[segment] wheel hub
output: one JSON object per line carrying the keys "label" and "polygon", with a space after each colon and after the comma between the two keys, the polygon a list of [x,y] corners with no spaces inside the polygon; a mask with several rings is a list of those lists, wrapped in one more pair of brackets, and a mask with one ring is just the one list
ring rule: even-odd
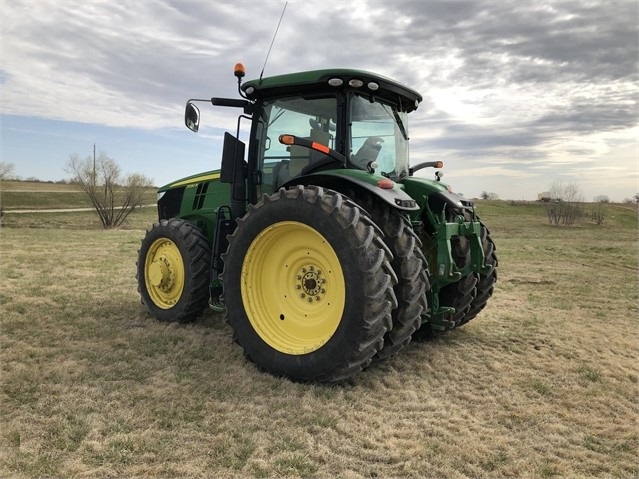
{"label": "wheel hub", "polygon": [[184,286],[185,271],[183,261],[178,247],[174,242],[166,238],[162,237],[153,242],[148,251],[145,263],[145,279],[148,293],[155,305],[163,309],[168,309],[173,307],[179,300],[182,294]]}
{"label": "wheel hub", "polygon": [[149,267],[148,275],[152,285],[164,291],[167,291],[171,289],[174,283],[174,276],[169,259],[164,256],[161,256],[153,261]]}
{"label": "wheel hub", "polygon": [[322,277],[322,271],[313,265],[308,265],[303,267],[298,271],[297,278],[298,283],[296,288],[301,291],[300,298],[309,302],[320,301],[326,292],[325,287],[326,279]]}

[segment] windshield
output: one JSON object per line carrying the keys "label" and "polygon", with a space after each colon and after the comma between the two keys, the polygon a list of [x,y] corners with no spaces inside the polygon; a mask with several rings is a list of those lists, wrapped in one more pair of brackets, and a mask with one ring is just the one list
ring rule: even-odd
{"label": "windshield", "polygon": [[396,180],[407,175],[409,167],[407,117],[406,113],[398,111],[395,107],[388,104],[377,102],[372,103],[369,99],[359,96],[354,96],[351,101],[350,146],[350,160],[357,168],[366,169],[368,164],[373,161],[377,162],[380,166],[375,171]]}

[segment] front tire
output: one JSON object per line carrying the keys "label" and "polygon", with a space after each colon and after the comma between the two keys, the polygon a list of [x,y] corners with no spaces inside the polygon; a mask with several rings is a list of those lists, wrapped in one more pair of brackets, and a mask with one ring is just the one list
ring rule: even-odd
{"label": "front tire", "polygon": [[138,256],[136,277],[142,302],[152,316],[159,320],[167,322],[187,322],[199,316],[207,304],[210,260],[210,249],[202,232],[190,222],[180,219],[164,219],[153,225],[142,241]]}
{"label": "front tire", "polygon": [[355,204],[337,192],[313,186],[298,186],[287,190],[281,189],[252,206],[229,238],[229,246],[224,258],[223,282],[227,316],[237,342],[243,347],[245,356],[263,370],[295,380],[333,382],[349,378],[368,365],[382,347],[384,334],[391,328],[391,311],[398,305],[392,288],[397,281],[390,265],[391,254],[384,244],[379,230],[365,213]]}

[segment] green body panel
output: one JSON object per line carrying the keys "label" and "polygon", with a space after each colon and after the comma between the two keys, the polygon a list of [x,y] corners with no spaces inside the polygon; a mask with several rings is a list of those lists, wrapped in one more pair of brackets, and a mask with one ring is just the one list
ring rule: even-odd
{"label": "green body panel", "polygon": [[[372,186],[376,186],[378,181],[384,177],[375,173],[370,173],[366,171],[353,169],[335,169],[322,172],[324,174],[329,174],[341,176],[347,178],[353,178],[362,181],[371,185]],[[399,188],[398,184],[395,184],[394,188]]]}
{"label": "green body panel", "polygon": [[215,180],[219,180],[220,176],[220,170],[214,170],[200,173],[186,177],[180,179],[165,185],[159,188],[157,192],[162,192],[182,186],[186,186],[201,183],[205,181]]}
{"label": "green body panel", "polygon": [[421,177],[411,177],[403,178],[402,185],[403,189],[422,207],[424,204],[427,196],[436,192],[448,192],[448,186],[440,182]]}
{"label": "green body panel", "polygon": [[205,233],[208,241],[212,246],[219,208],[229,203],[231,185],[219,182],[220,170],[213,170],[183,178],[158,188],[158,193],[165,193],[171,190],[182,190],[181,200],[175,214],[170,216],[186,219],[195,224]]}

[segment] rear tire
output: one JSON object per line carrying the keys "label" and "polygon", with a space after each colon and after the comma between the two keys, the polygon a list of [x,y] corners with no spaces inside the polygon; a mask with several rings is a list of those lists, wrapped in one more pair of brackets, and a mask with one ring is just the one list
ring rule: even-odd
{"label": "rear tire", "polygon": [[236,340],[244,350],[245,356],[263,370],[295,380],[333,382],[349,378],[368,365],[382,347],[384,334],[391,328],[391,311],[398,305],[392,288],[397,281],[390,264],[392,256],[384,244],[379,230],[365,213],[355,204],[337,192],[313,186],[298,186],[287,190],[281,189],[252,206],[229,238],[229,246],[224,258],[223,284],[227,316]]}
{"label": "rear tire", "polygon": [[180,219],[164,219],[156,223],[147,232],[138,252],[137,271],[138,290],[141,295],[142,302],[152,316],[159,320],[167,322],[184,322],[192,320],[201,314],[207,304],[210,260],[210,249],[203,233],[190,222]]}
{"label": "rear tire", "polygon": [[396,355],[410,343],[413,333],[421,326],[421,314],[427,310],[427,303],[426,292],[431,288],[428,280],[426,260],[421,249],[422,244],[408,220],[402,216],[400,212],[378,201],[370,195],[361,195],[351,192],[351,198],[369,213],[377,225],[384,232],[384,241],[393,254],[392,267],[398,278],[398,282],[394,289],[399,305],[392,311],[393,326],[391,330],[387,332],[384,338],[384,346],[374,359],[383,360]]}
{"label": "rear tire", "polygon": [[455,328],[461,325],[471,307],[472,302],[475,298],[477,293],[476,284],[477,286],[477,275],[472,273],[454,283],[446,286],[441,290],[439,298],[441,307],[451,307],[455,308],[455,312],[450,315],[447,319],[453,322]]}

